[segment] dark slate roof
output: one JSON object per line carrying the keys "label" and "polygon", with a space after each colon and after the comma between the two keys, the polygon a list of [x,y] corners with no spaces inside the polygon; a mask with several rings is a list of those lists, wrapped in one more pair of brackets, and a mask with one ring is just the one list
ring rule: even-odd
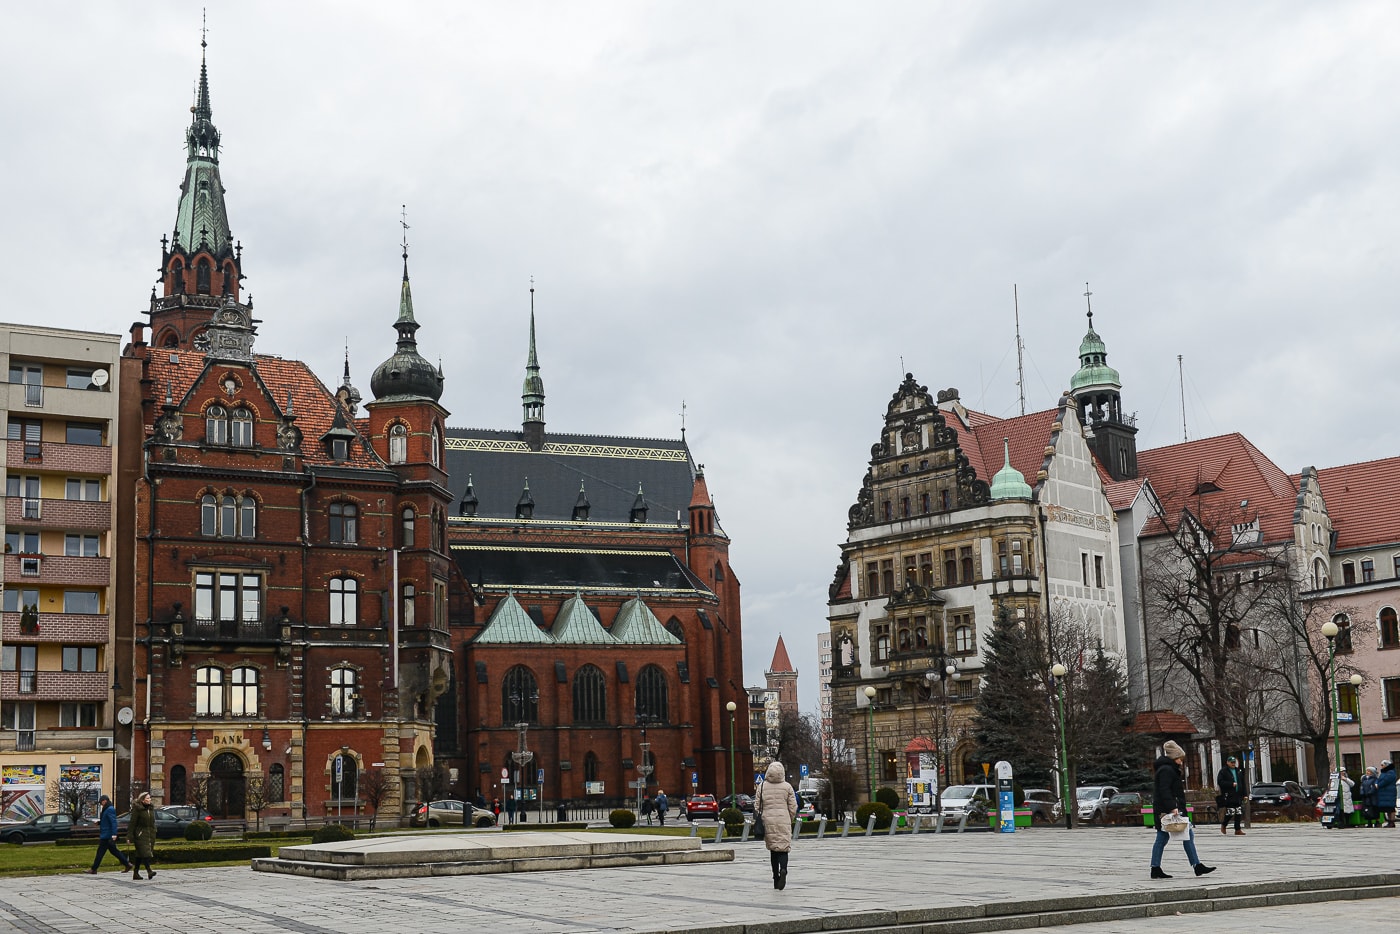
{"label": "dark slate roof", "polygon": [[519,593],[534,590],[554,592],[580,590],[586,593],[613,591],[624,594],[678,593],[709,596],[712,592],[683,566],[672,553],[662,550],[592,550],[520,546],[508,547],[452,544],[451,548],[454,559],[467,580],[487,590],[511,589]]}
{"label": "dark slate roof", "polygon": [[527,478],[535,506],[533,517],[538,520],[571,520],[582,482],[590,505],[590,521],[627,523],[640,483],[648,508],[647,523],[674,523],[678,511],[685,522],[692,492],[694,467],[685,441],[571,434],[547,434],[543,451],[530,452],[518,431],[448,428],[446,432],[446,465],[456,513],[470,474],[479,503],[477,516],[512,519]]}

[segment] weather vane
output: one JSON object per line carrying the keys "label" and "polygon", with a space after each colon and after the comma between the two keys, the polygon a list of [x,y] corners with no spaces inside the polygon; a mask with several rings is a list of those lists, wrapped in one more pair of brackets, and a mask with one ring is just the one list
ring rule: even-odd
{"label": "weather vane", "polygon": [[401,225],[403,232],[403,237],[401,245],[403,250],[404,258],[406,261],[408,249],[407,230],[411,228],[406,221],[406,204],[401,205]]}
{"label": "weather vane", "polygon": [[1086,290],[1083,294],[1086,299],[1087,316],[1092,322],[1092,308],[1090,300],[1092,293],[1089,289],[1089,284],[1086,280]]}

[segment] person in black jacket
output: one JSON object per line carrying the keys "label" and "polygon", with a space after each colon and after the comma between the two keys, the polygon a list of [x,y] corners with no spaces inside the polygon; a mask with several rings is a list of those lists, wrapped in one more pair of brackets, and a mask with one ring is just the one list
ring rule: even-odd
{"label": "person in black jacket", "polygon": [[[1163,754],[1155,761],[1155,775],[1153,799],[1154,821],[1156,836],[1153,847],[1151,865],[1151,879],[1168,879],[1173,877],[1161,870],[1161,861],[1165,847],[1171,835],[1162,827],[1162,821],[1167,815],[1188,813],[1185,795],[1183,766],[1186,754],[1179,744],[1169,740],[1163,744]],[[1198,858],[1194,843],[1194,828],[1189,826],[1182,836],[1184,848],[1197,877],[1214,871],[1215,867],[1206,866]]]}
{"label": "person in black jacket", "polygon": [[1238,778],[1238,760],[1234,755],[1227,757],[1226,762],[1217,775],[1217,787],[1218,793],[1216,802],[1221,818],[1221,833],[1226,834],[1232,810],[1235,824],[1235,835],[1245,835],[1241,828],[1242,794]]}

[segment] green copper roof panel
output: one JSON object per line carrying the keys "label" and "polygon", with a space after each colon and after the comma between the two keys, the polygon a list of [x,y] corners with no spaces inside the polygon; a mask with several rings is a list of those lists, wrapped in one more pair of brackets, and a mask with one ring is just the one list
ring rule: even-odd
{"label": "green copper roof panel", "polygon": [[509,593],[496,607],[483,631],[473,640],[475,644],[551,644],[555,641],[550,635],[539,628],[516,599],[513,593]]}
{"label": "green copper roof panel", "polygon": [[670,645],[681,644],[679,640],[664,627],[639,596],[628,601],[621,609],[611,629],[611,635],[616,642],[627,644],[657,644]]}
{"label": "green copper roof panel", "polygon": [[553,625],[551,633],[555,642],[563,644],[614,644],[618,641],[606,631],[585,603],[581,594],[577,593],[565,601]]}

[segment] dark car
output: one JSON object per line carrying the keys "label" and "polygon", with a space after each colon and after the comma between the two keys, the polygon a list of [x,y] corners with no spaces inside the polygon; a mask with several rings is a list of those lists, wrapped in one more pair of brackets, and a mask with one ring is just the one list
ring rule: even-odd
{"label": "dark car", "polygon": [[1104,810],[1104,823],[1110,825],[1143,826],[1142,810],[1145,802],[1142,795],[1137,793],[1119,793],[1110,798]]}
{"label": "dark car", "polygon": [[717,821],[719,817],[719,807],[718,802],[713,794],[697,794],[690,797],[686,803],[686,816],[688,820],[693,820],[697,817],[709,817]]}
{"label": "dark car", "polygon": [[1298,783],[1290,781],[1271,783],[1260,783],[1252,786],[1249,796],[1252,810],[1256,813],[1280,813],[1292,816],[1307,816],[1313,809],[1313,801]]}
{"label": "dark car", "polygon": [[1063,817],[1063,805],[1056,793],[1047,789],[1032,788],[1024,790],[1024,808],[1030,810],[1033,823],[1056,823]]}
{"label": "dark car", "polygon": [[18,844],[59,839],[75,836],[97,836],[98,825],[89,819],[81,818],[76,821],[67,813],[53,813],[40,815],[26,822],[6,825],[0,832],[0,839],[7,843]]}
{"label": "dark car", "polygon": [[[180,814],[186,812],[199,812],[197,808],[181,806],[173,806],[154,809],[154,816],[157,839],[170,839],[183,838],[187,826],[193,822],[193,818],[182,818]],[[128,832],[130,811],[117,816],[118,837],[125,838]]]}
{"label": "dark car", "polygon": [[167,812],[179,820],[188,823],[196,820],[213,821],[213,817],[207,810],[193,805],[166,805],[159,808],[159,810]]}
{"label": "dark car", "polygon": [[741,812],[750,813],[753,811],[754,802],[752,796],[740,793],[734,796],[726,796],[721,803],[723,808],[737,807]]}

